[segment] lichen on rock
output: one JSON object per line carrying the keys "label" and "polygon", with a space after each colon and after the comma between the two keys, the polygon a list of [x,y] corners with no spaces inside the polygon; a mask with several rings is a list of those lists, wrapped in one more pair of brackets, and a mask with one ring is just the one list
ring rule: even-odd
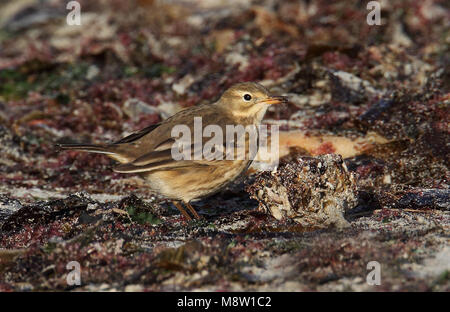
{"label": "lichen on rock", "polygon": [[297,157],[294,161],[280,165],[276,172],[265,172],[260,174],[248,189],[252,197],[259,201],[259,209],[268,213],[277,219],[290,218],[306,228],[324,228],[332,226],[339,228],[348,227],[348,223],[343,216],[345,212],[357,205],[357,189],[354,176],[348,170],[341,156],[334,154],[328,154],[315,157]]}

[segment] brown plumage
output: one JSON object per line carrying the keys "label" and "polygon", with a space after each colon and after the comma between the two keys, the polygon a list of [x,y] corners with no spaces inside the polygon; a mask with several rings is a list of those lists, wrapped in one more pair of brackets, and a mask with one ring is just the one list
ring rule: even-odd
{"label": "brown plumage", "polygon": [[[237,84],[226,90],[217,102],[192,107],[179,112],[159,124],[152,125],[111,144],[61,144],[60,148],[105,154],[122,163],[113,170],[122,173],[140,173],[147,181],[151,189],[173,200],[175,205],[187,219],[191,219],[178,201],[184,202],[195,218],[200,218],[190,204],[190,202],[207,196],[216,192],[235,179],[251,164],[251,159],[227,160],[210,160],[205,159],[175,160],[172,155],[172,147],[176,140],[172,135],[172,128],[178,125],[185,125],[191,130],[192,142],[194,142],[194,117],[201,117],[203,130],[207,125],[217,125],[223,130],[224,138],[223,155],[227,154],[225,132],[226,125],[259,125],[269,105],[286,101],[283,97],[270,96],[268,90],[258,83],[247,82]],[[245,136],[246,147],[235,145],[231,152],[235,154],[240,151],[248,156],[248,135]],[[198,148],[192,145],[192,154]],[[202,146],[209,138],[203,138]]]}

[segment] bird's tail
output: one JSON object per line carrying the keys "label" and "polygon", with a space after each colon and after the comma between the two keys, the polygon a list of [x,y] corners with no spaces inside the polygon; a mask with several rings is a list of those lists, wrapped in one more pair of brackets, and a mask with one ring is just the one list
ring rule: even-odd
{"label": "bird's tail", "polygon": [[57,146],[62,149],[66,149],[77,150],[81,151],[97,153],[108,154],[115,153],[106,145],[86,144],[72,143],[68,144],[58,144]]}
{"label": "bird's tail", "polygon": [[100,144],[87,144],[72,143],[68,144],[56,144],[61,149],[71,150],[75,150],[87,152],[104,154],[122,163],[129,162],[128,158],[127,158],[117,151],[114,145]]}

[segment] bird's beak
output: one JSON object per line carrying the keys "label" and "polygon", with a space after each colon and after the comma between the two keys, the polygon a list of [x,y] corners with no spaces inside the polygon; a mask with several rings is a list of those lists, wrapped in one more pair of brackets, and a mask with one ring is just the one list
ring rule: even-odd
{"label": "bird's beak", "polygon": [[276,104],[287,103],[287,98],[283,96],[271,96],[259,102],[259,103],[270,104],[268,105]]}

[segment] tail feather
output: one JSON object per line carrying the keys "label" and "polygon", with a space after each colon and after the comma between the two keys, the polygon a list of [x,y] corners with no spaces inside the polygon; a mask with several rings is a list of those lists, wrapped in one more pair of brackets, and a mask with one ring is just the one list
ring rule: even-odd
{"label": "tail feather", "polygon": [[80,150],[81,151],[91,152],[98,153],[109,154],[113,153],[110,148],[106,145],[85,144],[81,144],[76,143],[72,144],[58,144],[57,146],[62,149]]}
{"label": "tail feather", "polygon": [[104,154],[122,163],[125,163],[131,161],[126,157],[120,154],[116,151],[114,146],[103,144],[105,145],[95,144],[87,144],[71,143],[69,144],[58,144],[57,146],[61,149],[72,150],[76,150],[86,152],[97,153]]}

